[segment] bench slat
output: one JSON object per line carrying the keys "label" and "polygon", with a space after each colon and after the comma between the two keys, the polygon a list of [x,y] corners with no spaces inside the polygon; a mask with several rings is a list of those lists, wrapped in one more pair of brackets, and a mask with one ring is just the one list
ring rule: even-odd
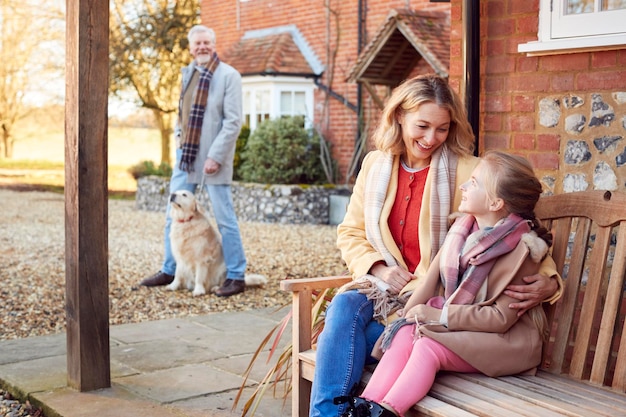
{"label": "bench slat", "polygon": [[570,378],[554,375],[548,372],[539,371],[536,377],[518,377],[518,379],[524,380],[537,385],[556,388],[566,392],[574,392],[592,401],[604,404],[610,404],[619,409],[626,410],[626,397],[618,392],[612,391],[608,388],[600,387],[570,379]]}
{"label": "bench slat", "polygon": [[476,416],[475,414],[462,410],[442,401],[428,395],[424,398],[410,410],[406,413],[406,417],[428,416],[429,417],[469,417]]}
{"label": "bench slat", "polygon": [[[483,375],[465,374],[459,374],[458,378],[465,379],[483,387],[504,392],[508,395],[522,400],[530,405],[536,406],[545,411],[536,415],[559,415],[592,417],[593,416],[616,416],[614,407],[607,407],[603,402],[595,402],[585,395],[585,391],[581,390],[581,385],[571,386],[565,389],[555,381],[551,384],[538,384],[540,377],[529,377],[511,376],[495,378],[490,378]],[[557,379],[565,379],[563,376]]]}
{"label": "bench slat", "polygon": [[[428,395],[441,400],[456,407],[479,416],[492,417],[531,417],[532,414],[523,413],[523,410],[516,410],[506,405],[507,397],[501,393],[480,387],[479,390],[472,389],[472,385],[475,389],[477,385],[467,383],[459,387],[452,387],[446,384],[446,378],[450,375],[442,375],[437,378]],[[481,391],[482,395],[479,397],[473,394],[477,391]]]}
{"label": "bench slat", "polygon": [[[582,243],[572,248],[571,259],[565,281],[565,287],[557,311],[556,317],[574,317],[576,306],[579,295],[582,276],[583,276],[586,247],[589,241],[591,226],[591,222],[586,219],[579,219],[575,229],[576,239]],[[572,320],[564,320],[559,323],[554,338],[554,345],[551,357],[552,361],[548,365],[550,369],[557,373],[561,373],[565,362],[565,353],[569,345]],[[559,258],[555,260],[558,270],[563,270],[568,242],[570,238],[572,223],[570,219],[558,219],[556,223],[554,247],[553,251],[559,253]],[[545,359],[548,351],[544,350],[543,354]]]}
{"label": "bench slat", "polygon": [[[611,230],[608,228],[602,228],[597,230],[592,255],[589,261],[589,270],[585,293],[580,316],[580,320],[576,329],[577,335],[571,362],[570,374],[578,379],[582,379],[587,361],[587,354],[591,349],[593,325],[595,317],[595,313],[600,305],[600,300],[603,279],[605,279],[605,270],[608,252],[611,239]],[[592,381],[598,383],[602,383],[602,381]]]}
{"label": "bench slat", "polygon": [[608,288],[604,291],[606,298],[600,325],[600,330],[596,346],[590,380],[598,384],[603,384],[606,375],[606,371],[612,347],[613,330],[617,318],[624,285],[624,274],[626,270],[626,222],[622,222],[619,227],[617,238],[617,244],[615,248],[615,254],[608,283]]}

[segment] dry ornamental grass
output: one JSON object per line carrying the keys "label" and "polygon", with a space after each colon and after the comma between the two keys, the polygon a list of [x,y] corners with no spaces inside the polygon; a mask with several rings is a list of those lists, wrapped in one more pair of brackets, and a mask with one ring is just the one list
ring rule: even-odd
{"label": "dry ornamental grass", "polygon": [[[132,323],[216,312],[283,306],[291,302],[290,294],[282,292],[278,287],[281,279],[342,274],[346,270],[335,245],[336,231],[335,226],[303,225],[288,225],[246,222],[240,223],[243,242],[248,261],[248,272],[265,274],[269,281],[263,288],[249,288],[243,293],[227,298],[208,295],[194,298],[188,290],[170,292],[163,287],[149,288],[137,286],[140,280],[158,270],[162,262],[164,213],[139,211],[134,208],[134,201],[110,200],[109,205],[109,316],[111,325]],[[0,189],[0,198],[3,206],[0,234],[0,339],[10,339],[57,333],[65,330],[64,195],[47,192],[19,191]]]}

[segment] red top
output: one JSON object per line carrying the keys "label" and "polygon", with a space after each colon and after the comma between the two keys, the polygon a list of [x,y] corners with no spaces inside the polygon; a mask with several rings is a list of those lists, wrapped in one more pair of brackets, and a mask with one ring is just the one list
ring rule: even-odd
{"label": "red top", "polygon": [[398,187],[395,201],[389,216],[388,223],[393,239],[399,248],[408,267],[409,272],[414,272],[421,259],[420,252],[420,247],[418,235],[418,226],[425,184],[429,169],[428,167],[415,172],[411,172],[401,163],[398,175]]}

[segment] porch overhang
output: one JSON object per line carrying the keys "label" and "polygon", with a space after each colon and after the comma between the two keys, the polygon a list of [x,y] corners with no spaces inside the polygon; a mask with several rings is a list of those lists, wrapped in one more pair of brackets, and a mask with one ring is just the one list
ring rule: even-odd
{"label": "porch overhang", "polygon": [[447,79],[449,70],[450,38],[450,13],[443,11],[419,11],[403,9],[392,9],[382,25],[358,58],[347,79],[348,82],[361,83],[370,93],[381,109],[383,102],[376,93],[374,86],[379,85],[392,88],[398,85],[410,75],[418,65],[425,65],[427,69]]}

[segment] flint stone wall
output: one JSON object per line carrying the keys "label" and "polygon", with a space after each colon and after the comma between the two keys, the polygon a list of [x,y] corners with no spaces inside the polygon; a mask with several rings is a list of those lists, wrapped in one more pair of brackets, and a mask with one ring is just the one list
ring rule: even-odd
{"label": "flint stone wall", "polygon": [[582,191],[590,189],[615,191],[619,190],[623,191],[626,184],[626,91],[607,92],[597,91],[578,95],[572,94],[543,97],[539,103],[538,112],[540,136],[559,137],[560,144],[559,168],[541,178],[548,194],[557,193]]}
{"label": "flint stone wall", "polygon": [[[329,224],[331,219],[331,196],[350,196],[350,189],[346,187],[323,186],[273,185],[234,182],[232,185],[233,203],[239,220],[289,224]],[[166,212],[169,190],[169,179],[156,176],[148,176],[137,179],[136,206],[137,210],[158,211]],[[205,190],[198,196],[198,190],[195,195],[206,210],[212,215],[211,205]]]}

